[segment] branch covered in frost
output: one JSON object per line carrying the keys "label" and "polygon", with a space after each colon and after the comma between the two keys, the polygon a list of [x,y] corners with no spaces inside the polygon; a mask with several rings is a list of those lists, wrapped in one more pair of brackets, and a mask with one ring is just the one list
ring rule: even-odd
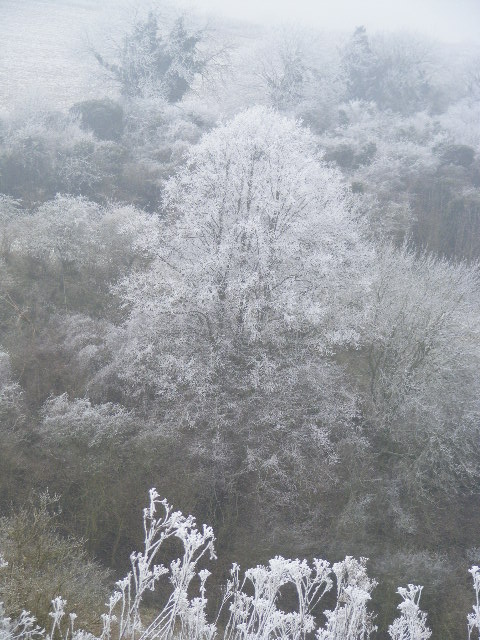
{"label": "branch covered in frost", "polygon": [[[113,629],[117,628],[117,639],[132,638],[138,633],[142,640],[171,638],[174,629],[179,623],[181,628],[178,638],[206,638],[214,636],[205,619],[205,582],[209,572],[202,571],[198,574],[200,578],[200,598],[189,601],[188,590],[192,581],[197,574],[197,564],[208,551],[210,558],[215,558],[213,529],[204,525],[203,531],[198,531],[194,518],[173,510],[166,500],[160,500],[155,489],[150,489],[150,506],[144,510],[143,520],[145,536],[144,552],[132,553],[130,558],[132,569],[124,579],[117,582],[117,589],[110,598],[108,613],[103,616],[103,625],[102,640],[110,640],[113,636]],[[144,627],[141,618],[141,604],[146,591],[154,591],[159,579],[167,574],[173,589],[164,607],[148,626]],[[163,543],[172,536],[177,538],[183,543],[183,556],[171,562],[170,567],[155,563],[156,557]],[[164,511],[163,517],[157,515],[157,510],[160,505]],[[198,635],[187,635],[194,629]]]}
{"label": "branch covered in frost", "polygon": [[389,634],[392,640],[428,640],[431,635],[431,631],[426,624],[427,615],[419,608],[419,603],[423,587],[409,584],[407,588],[398,588],[397,593],[401,596],[402,602],[397,606],[401,613],[399,617],[394,620],[393,624],[389,626]]}
{"label": "branch covered in frost", "polygon": [[476,598],[476,602],[473,608],[473,613],[471,613],[467,616],[469,637],[470,639],[472,636],[472,632],[476,629],[479,638],[480,636],[480,567],[473,565],[469,571],[472,575],[475,594]]}
{"label": "branch covered in frost", "polygon": [[[290,560],[277,556],[269,562],[268,566],[258,566],[245,572],[244,578],[241,582],[239,565],[234,564],[231,571],[231,579],[228,583],[224,601],[231,599],[229,620],[224,635],[226,640],[243,640],[275,638],[285,638],[298,639],[303,638],[315,629],[315,620],[312,611],[324,594],[331,588],[330,565],[322,560],[315,559],[311,568],[305,560]],[[278,608],[277,603],[282,587],[289,584],[295,588],[297,597],[297,610],[293,612],[285,612]],[[248,595],[244,589],[248,582],[253,588],[253,595]]]}
{"label": "branch covered in frost", "polygon": [[3,605],[0,601],[0,640],[36,640],[42,638],[44,635],[44,630],[37,626],[35,618],[24,610],[17,619],[13,620],[5,615]]}
{"label": "branch covered in frost", "polygon": [[371,592],[377,583],[369,579],[366,572],[366,558],[357,560],[347,555],[344,561],[333,565],[333,570],[337,579],[337,604],[335,610],[325,611],[327,622],[326,627],[318,631],[316,640],[366,640],[376,628],[372,623],[373,615],[367,609],[367,604],[371,597]]}

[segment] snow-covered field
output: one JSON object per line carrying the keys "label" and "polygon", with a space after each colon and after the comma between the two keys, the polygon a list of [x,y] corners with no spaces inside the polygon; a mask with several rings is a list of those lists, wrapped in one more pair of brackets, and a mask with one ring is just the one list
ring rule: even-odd
{"label": "snow-covered field", "polygon": [[77,100],[95,96],[110,94],[114,91],[100,72],[89,50],[89,42],[98,43],[104,37],[111,37],[111,31],[106,26],[105,14],[112,0],[0,0],[0,108],[7,108],[26,101],[43,101],[60,106],[67,107]]}

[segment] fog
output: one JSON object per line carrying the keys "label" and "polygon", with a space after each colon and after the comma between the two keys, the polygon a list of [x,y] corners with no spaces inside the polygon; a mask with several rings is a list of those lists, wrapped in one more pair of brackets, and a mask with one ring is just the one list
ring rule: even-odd
{"label": "fog", "polygon": [[350,30],[362,23],[371,30],[385,30],[408,29],[418,31],[448,42],[458,42],[464,40],[475,41],[480,35],[480,2],[476,0],[405,0],[399,3],[388,0],[248,0],[237,2],[218,0],[194,0],[193,5],[212,11],[221,12],[236,18],[265,22],[271,22],[272,18],[277,21],[292,22],[327,29]]}
{"label": "fog", "polygon": [[[113,88],[104,86],[105,78],[92,76],[88,50],[89,42],[115,38],[128,16],[147,8],[163,5],[147,0],[133,3],[129,0],[1,0],[2,17],[0,24],[0,106],[5,106],[12,101],[41,100],[48,103],[66,104],[85,95],[95,96],[100,86],[109,93],[114,93]],[[410,30],[449,43],[462,43],[477,44],[480,38],[480,2],[476,0],[406,0],[396,3],[389,0],[295,0],[243,0],[243,2],[218,0],[175,0],[173,6],[180,11],[198,10],[205,17],[216,23],[224,17],[268,25],[289,24],[311,27],[315,29],[351,32],[357,25],[365,25],[370,32],[383,31]],[[76,70],[74,74],[68,73],[68,67],[74,62]]]}

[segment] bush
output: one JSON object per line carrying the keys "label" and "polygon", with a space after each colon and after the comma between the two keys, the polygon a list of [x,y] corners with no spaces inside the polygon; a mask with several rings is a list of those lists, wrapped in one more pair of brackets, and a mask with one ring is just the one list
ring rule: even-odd
{"label": "bush", "polygon": [[26,608],[33,613],[39,623],[45,627],[50,627],[49,614],[51,602],[60,593],[68,599],[69,604],[81,617],[85,626],[92,629],[103,607],[108,581],[108,573],[97,564],[88,558],[80,540],[70,537],[65,537],[60,534],[57,520],[56,499],[45,493],[35,499],[27,506],[0,521],[0,547],[2,555],[8,565],[2,569],[0,576],[0,597],[9,615],[18,615]]}
{"label": "bush", "polygon": [[124,125],[123,117],[124,117],[122,106],[110,99],[100,99],[81,102],[74,105],[70,111],[75,115],[79,115],[82,128],[93,132],[98,139],[103,140],[117,141],[123,135]]}
{"label": "bush", "polygon": [[446,147],[441,155],[441,159],[444,164],[451,164],[466,167],[470,167],[474,160],[475,154],[475,150],[471,147],[461,144],[453,144]]}

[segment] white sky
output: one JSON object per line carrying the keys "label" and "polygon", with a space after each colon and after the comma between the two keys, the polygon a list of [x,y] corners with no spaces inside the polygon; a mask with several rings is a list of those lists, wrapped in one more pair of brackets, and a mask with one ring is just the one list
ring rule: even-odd
{"label": "white sky", "polygon": [[290,22],[328,29],[350,30],[362,24],[372,31],[383,30],[407,29],[422,32],[439,39],[451,42],[457,42],[465,40],[480,43],[480,0],[242,0],[190,0],[189,4],[213,13],[249,20],[263,22],[267,21]]}

